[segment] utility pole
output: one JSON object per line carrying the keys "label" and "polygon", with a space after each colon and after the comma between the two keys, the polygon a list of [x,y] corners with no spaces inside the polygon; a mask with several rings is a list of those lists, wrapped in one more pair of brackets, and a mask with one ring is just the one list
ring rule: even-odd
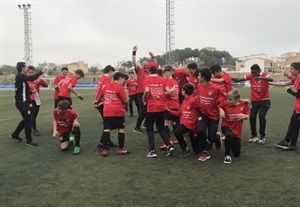
{"label": "utility pole", "polygon": [[170,0],[166,0],[166,65],[172,65],[172,67],[175,63],[175,36],[174,9],[174,1]]}
{"label": "utility pole", "polygon": [[18,8],[24,10],[24,62],[25,62],[30,65],[32,65],[33,62],[32,57],[32,39],[31,20],[31,13],[27,10],[31,9],[31,5],[29,4],[21,4],[23,5],[18,5]]}

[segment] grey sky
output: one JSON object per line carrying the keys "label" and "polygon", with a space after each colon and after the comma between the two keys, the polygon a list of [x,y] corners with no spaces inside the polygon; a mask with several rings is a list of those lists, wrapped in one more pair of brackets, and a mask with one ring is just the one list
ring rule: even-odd
{"label": "grey sky", "polygon": [[[1,52],[0,65],[6,64],[13,65],[22,60],[24,55],[24,43],[23,10],[18,9],[17,4],[31,4],[33,47],[33,61],[35,65],[39,62],[69,63],[74,61],[83,60],[89,64],[99,63],[103,66],[108,64],[115,65],[117,61],[126,60],[131,60],[131,53],[133,45],[138,45],[139,49],[137,54],[137,58],[147,56],[149,51],[159,55],[165,54],[166,22],[165,18],[166,0],[155,1],[141,0],[131,1],[127,0],[121,1],[55,1],[51,0],[45,1],[9,1],[1,0]],[[205,1],[199,0],[189,1],[175,1],[175,39],[176,49],[183,49],[187,47],[200,49],[204,46],[213,46],[220,50],[225,50],[235,57],[260,53],[265,53],[271,56],[291,51],[300,51],[300,18],[300,0],[266,1],[243,0],[235,1],[226,0],[220,1]]]}

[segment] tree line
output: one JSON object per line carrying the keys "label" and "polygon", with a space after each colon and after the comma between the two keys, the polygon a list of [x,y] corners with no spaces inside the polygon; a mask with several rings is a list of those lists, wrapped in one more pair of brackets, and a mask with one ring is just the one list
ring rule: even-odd
{"label": "tree line", "polygon": [[[174,51],[175,59],[174,67],[177,67],[181,65],[184,66],[192,62],[196,62],[200,68],[204,67],[208,67],[214,64],[218,64],[230,69],[234,69],[235,63],[235,58],[232,57],[229,52],[225,51],[220,51],[216,50],[212,51],[205,49],[197,50],[199,49],[184,48],[186,49],[177,49]],[[3,65],[0,68],[0,75],[8,75],[17,73],[15,66]],[[166,52],[165,54],[156,56],[157,61],[159,65],[163,67],[164,66],[169,64],[166,62],[167,56]],[[132,67],[132,61],[128,61],[124,63],[123,62],[121,70],[128,69]],[[99,69],[93,66],[89,68],[89,71],[95,74]],[[57,73],[56,68],[47,71],[49,75],[54,75]],[[138,59],[141,62],[145,60],[151,61],[149,57],[142,57]],[[36,67],[36,69],[41,69],[41,67]]]}

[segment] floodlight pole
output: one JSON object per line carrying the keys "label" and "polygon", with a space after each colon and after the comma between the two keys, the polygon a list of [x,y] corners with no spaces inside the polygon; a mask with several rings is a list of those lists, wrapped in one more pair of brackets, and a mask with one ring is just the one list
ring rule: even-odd
{"label": "floodlight pole", "polygon": [[18,5],[18,8],[24,10],[24,60],[27,64],[32,65],[33,62],[32,57],[32,39],[31,22],[31,13],[27,10],[31,9],[31,5],[29,4],[21,4],[23,5]]}

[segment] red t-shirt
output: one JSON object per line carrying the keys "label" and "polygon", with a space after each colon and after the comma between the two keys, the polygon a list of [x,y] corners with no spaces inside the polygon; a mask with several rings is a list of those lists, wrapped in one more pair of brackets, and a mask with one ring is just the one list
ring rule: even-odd
{"label": "red t-shirt", "polygon": [[[232,80],[229,74],[224,72],[223,71],[223,76],[220,78],[224,79],[224,82],[220,83],[216,82],[213,83],[219,84],[223,90],[227,93],[231,91],[232,90],[233,90],[232,84]],[[214,75],[212,78],[216,78],[217,79]]]}
{"label": "red t-shirt", "polygon": [[197,124],[198,114],[199,104],[198,99],[197,97],[189,96],[186,98],[185,98],[180,107],[179,111],[169,111],[169,113],[176,116],[180,116],[180,124],[182,124],[189,129],[195,132],[197,132]]}
{"label": "red t-shirt", "polygon": [[132,96],[130,95],[135,95],[137,93],[138,85],[138,80],[136,79],[128,79],[126,83],[126,86],[128,90],[129,95]]}
{"label": "red t-shirt", "polygon": [[127,100],[126,92],[125,91],[124,86],[121,85],[115,82],[111,82],[113,83],[108,84],[101,93],[104,97],[104,106],[103,113],[104,117],[123,117],[125,114],[124,102]]}
{"label": "red t-shirt", "polygon": [[177,81],[174,79],[169,79],[171,80],[166,80],[166,87],[170,88],[170,89],[174,87],[175,87],[175,89],[172,94],[169,95],[168,93],[166,96],[166,105],[167,105],[169,109],[178,109],[180,107],[179,98],[179,89]]}
{"label": "red t-shirt", "polygon": [[144,87],[143,92],[146,87],[149,87],[149,92],[146,97],[147,107],[147,112],[161,112],[165,111],[166,107],[166,98],[165,93],[166,81],[167,80],[160,76],[159,76],[156,74],[152,74],[150,75],[144,79]]}
{"label": "red t-shirt", "polygon": [[[300,89],[300,77],[297,77],[293,79],[292,82],[294,85],[296,91],[297,93]],[[296,96],[295,103],[295,112],[296,114],[300,114],[300,98],[297,98]]]}
{"label": "red t-shirt", "polygon": [[182,94],[182,89],[184,84],[188,82],[187,78],[189,75],[188,71],[186,69],[182,68],[177,68],[174,70],[173,77],[176,81],[177,81],[179,90],[179,94]]}
{"label": "red t-shirt", "polygon": [[142,69],[144,68],[137,67],[136,74],[137,74],[138,86],[137,93],[142,93],[144,92],[144,88],[143,85],[145,77],[148,77],[149,75],[149,71],[147,70]]}
{"label": "red t-shirt", "polygon": [[[44,80],[40,78],[38,78],[34,81],[27,81],[27,82],[29,86],[30,91],[33,92],[31,91],[36,90],[39,95],[40,90],[39,88],[40,86],[44,87],[48,87],[48,83]],[[34,93],[31,93],[30,98],[33,101],[35,101],[35,98]]]}
{"label": "red t-shirt", "polygon": [[54,93],[54,100],[59,100],[58,96],[59,90],[59,88],[56,88],[61,80],[65,78],[64,77],[60,75],[59,75],[57,76],[56,76],[53,83],[55,88]]}
{"label": "red t-shirt", "polygon": [[230,106],[229,107],[228,102],[227,100],[223,102],[222,102],[219,107],[223,109],[225,113],[225,117],[222,121],[222,122],[221,126],[226,126],[230,128],[232,132],[237,138],[241,138],[242,133],[242,129],[243,119],[240,119],[242,120],[236,118],[237,115],[242,113],[243,114],[249,115],[249,106],[248,102],[243,101],[239,101],[237,105],[235,106]]}
{"label": "red t-shirt", "polygon": [[72,88],[73,87],[75,86],[77,82],[77,78],[74,76],[67,76],[66,78],[62,79],[60,83],[61,85],[59,89],[59,91],[58,96],[65,97],[66,97],[70,98],[71,96],[70,92],[68,88],[71,83]]}
{"label": "red t-shirt", "polygon": [[[111,83],[111,78],[106,74],[105,74],[100,78],[99,79],[96,91],[96,100],[97,100],[102,91],[105,87],[107,85],[110,83]],[[103,98],[102,97],[100,101],[101,103],[103,102]]]}
{"label": "red t-shirt", "polygon": [[204,85],[200,82],[197,86],[197,91],[198,95],[197,96],[199,100],[200,111],[209,118],[214,120],[218,120],[219,118],[219,111],[218,106],[220,102],[226,99],[225,93],[226,92],[221,89],[220,85],[213,83],[207,84],[209,85]]}
{"label": "red t-shirt", "polygon": [[[269,87],[269,81],[263,80],[255,80],[251,73],[246,75],[245,75],[244,79],[249,80],[251,85],[251,101],[256,101],[269,100],[270,98],[268,89]],[[269,77],[270,75],[266,72],[261,72],[261,77]]]}
{"label": "red t-shirt", "polygon": [[64,114],[62,114],[58,113],[58,108],[54,109],[54,120],[56,120],[57,124],[57,130],[60,136],[70,131],[73,125],[74,120],[79,116],[75,111],[71,109],[67,109],[67,112]]}

